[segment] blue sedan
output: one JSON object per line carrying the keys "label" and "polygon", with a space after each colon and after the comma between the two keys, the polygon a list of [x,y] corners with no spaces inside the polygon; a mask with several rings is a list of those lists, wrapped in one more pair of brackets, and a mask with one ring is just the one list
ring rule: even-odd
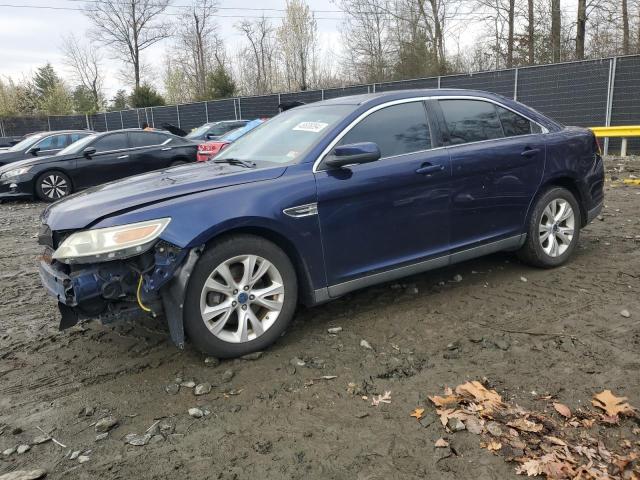
{"label": "blue sedan", "polygon": [[233,143],[211,162],[168,169],[101,186],[73,195],[46,209],[39,241],[46,247],[39,269],[44,287],[56,298],[62,314],[61,329],[86,318],[98,318],[105,322],[137,316],[142,312],[166,317],[173,341],[182,348],[187,337],[201,351],[220,357],[235,357],[266,348],[284,333],[298,304],[317,305],[361,288],[499,251],[515,251],[524,262],[547,269],[567,263],[578,245],[580,230],[597,215],[603,204],[604,167],[594,135],[586,129],[566,127],[517,102],[486,92],[444,89],[391,92],[341,98],[301,106],[278,115]]}

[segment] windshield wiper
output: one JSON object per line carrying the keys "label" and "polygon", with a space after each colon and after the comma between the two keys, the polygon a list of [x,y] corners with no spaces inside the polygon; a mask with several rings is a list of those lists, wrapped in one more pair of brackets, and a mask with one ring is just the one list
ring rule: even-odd
{"label": "windshield wiper", "polygon": [[232,165],[242,166],[248,168],[255,168],[257,163],[248,161],[232,158],[226,158],[224,159],[215,159],[214,158],[213,163],[226,163]]}

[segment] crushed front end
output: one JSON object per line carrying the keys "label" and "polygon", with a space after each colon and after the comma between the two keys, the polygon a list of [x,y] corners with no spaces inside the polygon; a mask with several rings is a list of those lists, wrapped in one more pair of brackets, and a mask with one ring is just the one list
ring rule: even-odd
{"label": "crushed front end", "polygon": [[184,334],[182,324],[182,307],[187,280],[191,269],[198,255],[198,249],[183,249],[158,238],[170,218],[156,221],[143,222],[118,227],[70,232],[51,231],[48,226],[43,224],[39,236],[39,243],[44,246],[45,250],[39,261],[39,270],[42,283],[46,290],[57,299],[61,315],[60,329],[69,328],[84,319],[98,319],[105,325],[118,320],[133,319],[143,314],[166,317],[173,342],[181,349],[184,345]]}

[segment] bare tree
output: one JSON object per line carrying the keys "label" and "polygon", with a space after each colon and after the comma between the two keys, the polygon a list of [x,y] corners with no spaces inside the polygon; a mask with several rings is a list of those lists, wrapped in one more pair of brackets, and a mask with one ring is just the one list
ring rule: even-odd
{"label": "bare tree", "polygon": [[587,0],[578,0],[577,22],[576,35],[576,58],[580,60],[584,59],[585,49],[586,22],[587,20]]}
{"label": "bare tree", "polygon": [[93,24],[92,36],[97,41],[112,48],[117,57],[132,67],[135,88],[139,87],[141,82],[141,52],[171,35],[171,27],[169,23],[162,20],[161,16],[169,5],[170,0],[101,0],[86,7],[85,14]]}
{"label": "bare tree", "polygon": [[238,54],[238,75],[248,93],[260,94],[271,92],[275,83],[276,73],[276,59],[275,30],[267,18],[263,17],[254,21],[244,20],[235,27],[247,38],[248,46]]}
{"label": "bare tree", "polygon": [[395,55],[391,34],[391,17],[388,13],[388,0],[342,0],[341,7],[345,12],[346,18],[343,25],[342,39],[347,48],[346,68],[346,72],[355,72],[354,80],[360,82],[380,82],[391,78],[392,74],[391,69]]}
{"label": "bare tree", "polygon": [[194,0],[191,6],[187,8],[181,17],[176,36],[175,61],[183,70],[194,99],[201,100],[207,97],[208,76],[216,67],[223,66],[225,60],[225,56],[223,43],[217,32],[217,26],[215,22],[215,16],[217,9],[217,0]]}
{"label": "bare tree", "polygon": [[278,37],[284,63],[287,85],[289,89],[294,88],[306,91],[314,82],[310,80],[317,80],[317,23],[313,14],[304,0],[287,0],[285,16],[278,31]]}
{"label": "bare tree", "polygon": [[561,53],[561,17],[560,0],[551,0],[551,36],[552,56],[552,60],[554,63],[560,61]]}
{"label": "bare tree", "polygon": [[103,103],[103,80],[101,64],[102,58],[95,47],[89,44],[83,44],[73,33],[63,38],[62,51],[65,57],[65,63],[72,71],[74,80],[86,91],[90,93],[95,111],[99,110]]}
{"label": "bare tree", "polygon": [[628,55],[630,52],[630,40],[629,17],[629,13],[627,0],[621,0],[622,18],[623,42],[623,54]]}

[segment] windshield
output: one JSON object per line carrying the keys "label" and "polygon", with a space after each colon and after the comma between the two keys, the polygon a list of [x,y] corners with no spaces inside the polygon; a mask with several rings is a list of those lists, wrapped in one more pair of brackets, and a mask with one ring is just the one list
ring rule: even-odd
{"label": "windshield", "polygon": [[45,136],[45,134],[34,134],[24,139],[7,150],[11,152],[22,151],[30,147]]}
{"label": "windshield", "polygon": [[240,138],[216,156],[216,160],[235,159],[259,162],[265,161],[283,164],[296,162],[320,140],[326,132],[353,110],[354,106],[344,105],[327,105],[323,106],[312,106],[293,109],[280,114],[266,122]]}
{"label": "windshield", "polygon": [[257,119],[248,123],[244,126],[240,128],[235,129],[223,135],[219,140],[224,141],[231,143],[235,141],[264,122],[265,120]]}
{"label": "windshield", "polygon": [[211,127],[213,125],[209,124],[205,124],[201,126],[192,131],[186,135],[186,138],[198,138],[206,134]]}
{"label": "windshield", "polygon": [[92,134],[85,137],[69,145],[55,155],[59,155],[74,154],[79,153],[94,139],[96,135]]}

